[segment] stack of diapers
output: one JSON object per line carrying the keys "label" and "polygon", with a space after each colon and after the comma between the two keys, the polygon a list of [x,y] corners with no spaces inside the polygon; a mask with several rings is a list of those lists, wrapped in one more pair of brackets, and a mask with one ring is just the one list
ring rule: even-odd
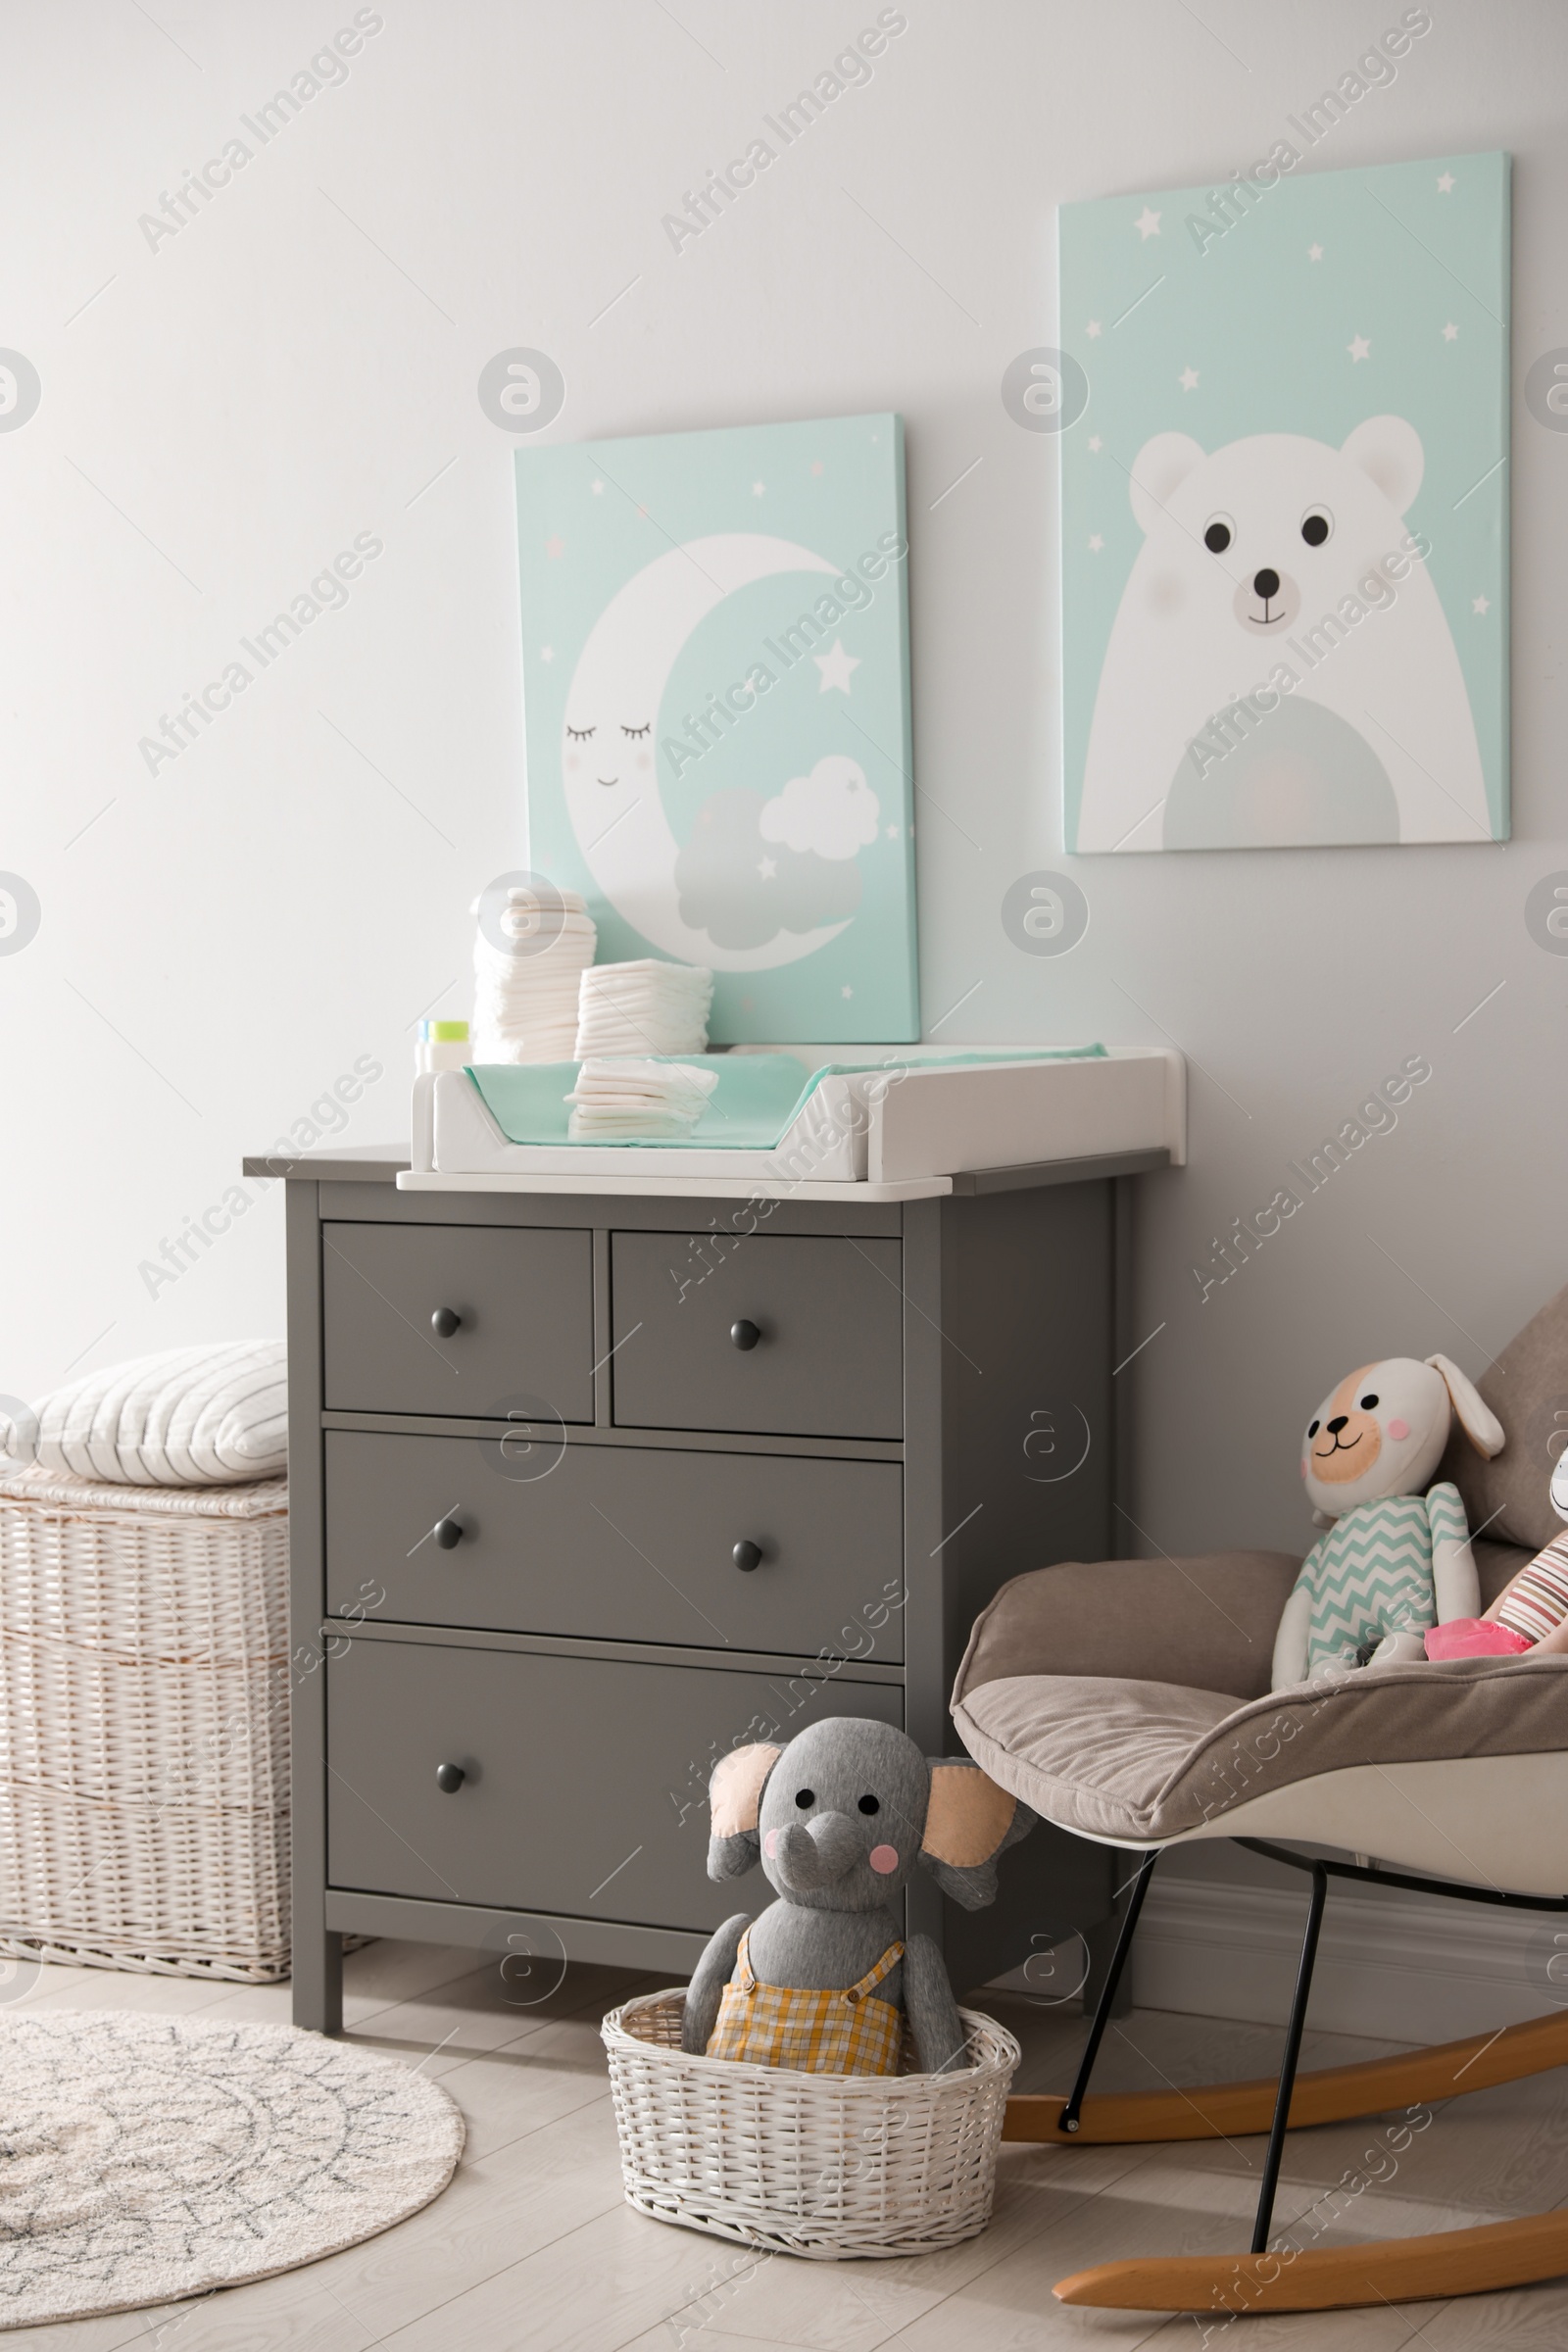
{"label": "stack of diapers", "polygon": [[584,1059],[573,1091],[563,1099],[574,1104],[568,1132],[572,1141],[631,1141],[687,1137],[698,1122],[718,1081],[718,1072],[684,1063],[627,1057]]}
{"label": "stack of diapers", "polygon": [[581,895],[547,885],[514,885],[485,893],[475,907],[480,919],[474,947],[473,1061],[534,1063],[573,1060],[578,1021],[578,983],[596,953],[597,932]]}
{"label": "stack of diapers", "polygon": [[580,1061],[608,1055],[648,1055],[700,1054],[706,1049],[713,984],[712,971],[653,958],[595,966],[583,972],[573,1057]]}
{"label": "stack of diapers", "polygon": [[185,1348],[155,1353],[83,1376],[42,1397],[32,1410],[0,1415],[0,1451],[7,1472],[36,1464],[44,1472],[118,1486],[193,1488],[250,1483],[280,1476],[287,1465],[286,1350],[283,1341]]}

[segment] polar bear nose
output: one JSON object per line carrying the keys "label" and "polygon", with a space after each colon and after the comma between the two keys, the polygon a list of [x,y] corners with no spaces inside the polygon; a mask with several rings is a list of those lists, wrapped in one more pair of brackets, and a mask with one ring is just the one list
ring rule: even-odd
{"label": "polar bear nose", "polygon": [[1278,595],[1281,583],[1279,574],[1272,568],[1264,567],[1254,573],[1252,584],[1255,594],[1266,602]]}

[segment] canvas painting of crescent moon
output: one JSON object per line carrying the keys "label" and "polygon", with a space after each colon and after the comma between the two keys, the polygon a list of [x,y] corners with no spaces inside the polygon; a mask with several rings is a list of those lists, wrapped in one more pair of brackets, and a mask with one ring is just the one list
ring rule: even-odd
{"label": "canvas painting of crescent moon", "polygon": [[604,962],[655,956],[714,970],[713,1042],[898,1043],[919,1038],[903,428],[899,416],[883,415],[517,449],[515,456],[530,864],[587,900]]}

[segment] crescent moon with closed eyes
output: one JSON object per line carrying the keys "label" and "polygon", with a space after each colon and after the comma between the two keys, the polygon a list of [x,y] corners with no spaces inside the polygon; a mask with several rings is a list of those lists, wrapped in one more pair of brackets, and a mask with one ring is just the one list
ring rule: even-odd
{"label": "crescent moon with closed eyes", "polygon": [[802,933],[782,933],[758,948],[724,948],[680,918],[674,872],[678,847],[660,799],[657,765],[659,710],[671,670],[693,631],[729,594],[764,578],[796,570],[838,576],[840,566],[801,545],[763,534],[734,533],[698,538],[658,557],[621,587],[601,612],[584,645],[568,690],[562,744],[564,798],[577,842],[595,883],[611,906],[653,946],[685,962],[733,971],[773,968],[809,956],[847,927],[842,921]]}

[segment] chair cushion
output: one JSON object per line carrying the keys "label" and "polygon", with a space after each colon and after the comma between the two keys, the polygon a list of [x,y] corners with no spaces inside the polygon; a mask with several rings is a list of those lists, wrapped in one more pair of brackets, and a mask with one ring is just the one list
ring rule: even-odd
{"label": "chair cushion", "polygon": [[1568,1290],[1565,1286],[1503,1348],[1475,1384],[1505,1431],[1504,1449],[1490,1462],[1474,1450],[1455,1421],[1438,1477],[1457,1485],[1472,1530],[1487,1526],[1491,1537],[1539,1551],[1561,1532],[1562,1523],[1550,1506],[1548,1488],[1554,1462],[1568,1437]]}
{"label": "chair cushion", "polygon": [[1273,1646],[1279,1620],[1298,1570],[1300,1555],[1275,1551],[1242,1550],[1178,1558],[1128,1559],[1097,1562],[1063,1561],[1014,1577],[1000,1589],[976,1621],[957,1680],[958,1691],[998,1678],[1021,1675],[1105,1676],[1186,1686],[1230,1694],[1232,1700],[1261,1697],[1270,1688]]}
{"label": "chair cushion", "polygon": [[999,1784],[1057,1826],[1096,1838],[1154,1843],[1180,1836],[1269,1790],[1346,1767],[1558,1750],[1568,1728],[1568,1655],[1476,1658],[1371,1669],[1327,1682],[1299,1685],[1240,1706],[1224,1693],[1145,1681],[1071,1675],[1022,1674],[959,1686],[953,1717],[968,1751]]}

